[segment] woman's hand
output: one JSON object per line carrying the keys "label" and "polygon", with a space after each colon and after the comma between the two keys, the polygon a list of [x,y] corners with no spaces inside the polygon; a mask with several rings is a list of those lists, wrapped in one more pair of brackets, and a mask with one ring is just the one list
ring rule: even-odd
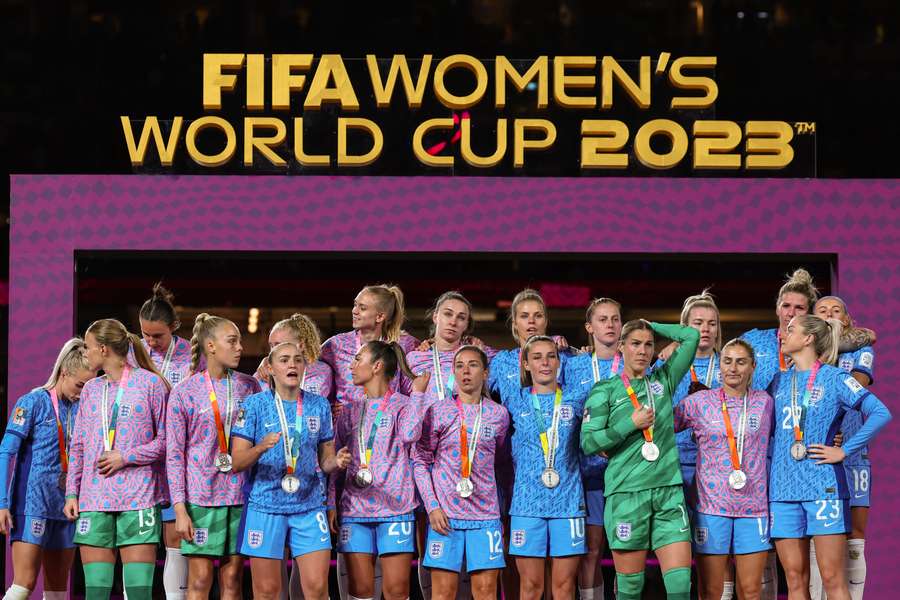
{"label": "woman's hand", "polygon": [[429,514],[429,520],[431,528],[438,533],[442,535],[448,535],[450,531],[449,521],[441,508],[433,509]]}
{"label": "woman's hand", "polygon": [[679,346],[679,343],[672,342],[666,346],[660,351],[658,355],[658,359],[664,362],[668,360],[674,352]]}
{"label": "woman's hand", "polygon": [[268,450],[274,447],[279,441],[281,437],[281,432],[273,432],[264,436],[263,440],[256,445],[255,447],[260,454],[262,454]]}
{"label": "woman's hand", "polygon": [[833,446],[828,446],[821,444],[810,444],[808,448],[808,454],[809,458],[816,460],[816,464],[834,464],[842,462],[845,457],[845,453],[842,448]]}
{"label": "woman's hand", "polygon": [[338,450],[335,456],[335,461],[336,467],[342,470],[347,468],[351,461],[351,454],[347,446],[345,446]]}
{"label": "woman's hand", "polygon": [[416,349],[418,351],[422,351],[422,352],[430,350],[432,344],[432,340],[430,339],[425,339],[421,341],[419,345]]}
{"label": "woman's hand", "polygon": [[412,387],[413,391],[419,393],[423,393],[427,390],[431,375],[431,372],[423,372],[414,379]]}
{"label": "woman's hand", "polygon": [[103,453],[97,463],[98,468],[98,472],[106,477],[110,477],[125,466],[125,462],[119,450],[114,449]]}
{"label": "woman's hand", "polygon": [[10,511],[7,509],[0,509],[0,534],[9,536],[14,525],[12,517]]}
{"label": "woman's hand", "polygon": [[332,533],[336,535],[339,533],[338,531],[337,514],[335,509],[327,509],[327,517],[330,529]]}
{"label": "woman's hand", "polygon": [[186,510],[184,504],[178,503],[175,508],[176,519],[175,524],[176,531],[183,540],[189,542],[193,542],[195,533],[192,521]]}
{"label": "woman's hand", "polygon": [[635,426],[638,430],[645,430],[653,426],[655,418],[654,410],[647,406],[642,406],[634,411],[631,418]]}
{"label": "woman's hand", "polygon": [[79,515],[78,501],[77,498],[67,498],[65,504],[63,511],[64,515],[68,520],[73,521],[77,519]]}

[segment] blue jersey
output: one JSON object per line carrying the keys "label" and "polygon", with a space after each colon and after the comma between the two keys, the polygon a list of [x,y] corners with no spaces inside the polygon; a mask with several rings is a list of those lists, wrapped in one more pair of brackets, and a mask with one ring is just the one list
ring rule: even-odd
{"label": "blue jersey", "polygon": [[[793,367],[774,380],[774,447],[770,476],[769,501],[805,501],[847,499],[849,495],[843,463],[818,465],[810,457],[797,461],[791,457],[790,448],[794,441],[793,421],[791,407],[792,381],[796,373],[796,403],[802,407],[809,371],[797,371]],[[875,398],[850,375],[838,368],[828,365],[822,365],[816,377],[802,424],[803,432],[803,442],[807,447],[811,444],[831,445],[846,411],[860,410],[862,402],[868,396]]]}
{"label": "blue jersey", "polygon": [[[859,372],[869,377],[870,383],[874,383],[874,350],[867,345],[855,351],[841,354],[838,358],[838,367],[848,373]],[[862,414],[858,411],[848,411],[845,415],[841,426],[841,430],[845,439],[849,439],[859,430],[863,423]],[[844,461],[844,465],[857,466],[870,466],[867,446],[848,456]]]}
{"label": "blue jersey", "polygon": [[[580,428],[585,399],[584,394],[563,391],[559,412],[558,446],[555,456],[554,468],[559,474],[559,485],[551,489],[543,485],[541,475],[545,468],[545,460],[539,433],[540,429],[535,417],[530,388],[519,388],[514,395],[504,397],[504,403],[510,413],[515,429],[511,441],[512,456],[515,469],[515,482],[509,514],[516,516],[551,518],[581,517],[585,515],[584,494],[579,462],[580,451]],[[555,393],[535,395],[540,408],[545,428],[550,429],[554,410]]]}
{"label": "blue jersey", "polygon": [[[499,395],[502,403],[504,396],[513,394],[521,387],[520,378],[520,348],[501,350],[491,359],[489,367],[488,388],[491,393]],[[562,384],[566,381],[564,376],[567,362],[570,358],[571,351],[562,348],[558,351],[560,363],[558,378],[559,383]]]}
{"label": "blue jersey", "polygon": [[[5,459],[15,458],[15,469],[10,487],[8,504],[0,502],[0,508],[8,508],[13,515],[26,515],[55,520],[65,520],[62,510],[65,502],[64,491],[59,486],[61,462],[56,415],[48,391],[38,388],[19,398],[10,416],[0,450]],[[71,439],[79,402],[71,402],[59,398],[60,421],[67,432],[67,439]],[[5,482],[7,473],[3,473],[0,479]]]}
{"label": "blue jersey", "polygon": [[[624,363],[620,355],[615,373],[611,370],[616,358],[603,359],[597,358],[598,377],[596,382],[592,362],[593,353],[583,353],[569,359],[564,369],[563,379],[568,383],[567,388],[586,398],[594,384],[619,374],[624,367]],[[581,468],[585,490],[603,490],[604,472],[609,460],[598,454],[587,456],[581,453]]]}
{"label": "blue jersey", "polygon": [[[699,382],[705,385],[710,389],[717,389],[722,387],[720,357],[717,353],[712,357],[694,357],[692,366]],[[688,428],[675,434],[675,439],[679,457],[679,462],[684,465],[694,465],[697,461],[697,445],[694,438],[692,429]],[[683,399],[687,397],[692,379],[690,370],[681,380],[676,388],[672,398],[673,408],[681,403]],[[665,363],[658,359],[651,369],[656,370]],[[710,371],[711,361],[715,358],[711,373]]]}
{"label": "blue jersey", "polygon": [[778,329],[768,329],[764,330],[754,329],[745,333],[740,337],[753,346],[756,362],[751,388],[765,390],[772,392],[769,387],[776,375],[780,372],[779,351],[779,345],[777,337]]}
{"label": "blue jersey", "polygon": [[[300,488],[295,494],[287,494],[281,487],[281,479],[286,473],[286,462],[283,438],[273,447],[267,450],[248,474],[249,493],[247,504],[256,511],[272,514],[298,514],[325,507],[325,498],[317,472],[319,444],[332,440],[334,436],[330,406],[325,398],[304,391],[302,401],[302,430],[298,435],[295,429],[297,401],[284,401],[283,405],[288,428],[293,439],[293,449],[299,444],[299,452],[294,474],[300,479]],[[255,445],[260,442],[267,434],[282,431],[273,393],[269,390],[250,396],[244,400],[243,413],[232,430],[232,435],[246,439]]]}

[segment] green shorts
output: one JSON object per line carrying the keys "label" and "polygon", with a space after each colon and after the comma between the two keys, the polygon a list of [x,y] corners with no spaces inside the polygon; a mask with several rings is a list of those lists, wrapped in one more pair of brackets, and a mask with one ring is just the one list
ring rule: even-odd
{"label": "green shorts", "polygon": [[690,542],[691,538],[690,524],[681,485],[672,485],[634,492],[620,492],[607,496],[604,514],[604,521],[610,549],[615,550],[628,550],[655,549],[677,542]]}
{"label": "green shorts", "polygon": [[193,523],[194,531],[194,539],[190,542],[181,540],[181,551],[183,555],[210,556],[222,556],[238,554],[237,542],[243,506],[205,507],[186,503],[185,507]]}
{"label": "green shorts", "polygon": [[107,512],[89,511],[81,512],[76,522],[74,544],[108,548],[142,544],[159,544],[162,530],[161,512],[158,506],[144,509],[118,512]]}

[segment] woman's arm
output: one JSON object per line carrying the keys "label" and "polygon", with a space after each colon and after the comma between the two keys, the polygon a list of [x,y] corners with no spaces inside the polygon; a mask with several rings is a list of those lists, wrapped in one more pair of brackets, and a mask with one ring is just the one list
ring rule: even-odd
{"label": "woman's arm", "polygon": [[660,335],[679,343],[679,347],[672,354],[660,370],[666,377],[670,394],[673,394],[676,387],[687,373],[693,362],[700,337],[699,331],[691,327],[671,324],[654,323],[650,324],[653,330]]}

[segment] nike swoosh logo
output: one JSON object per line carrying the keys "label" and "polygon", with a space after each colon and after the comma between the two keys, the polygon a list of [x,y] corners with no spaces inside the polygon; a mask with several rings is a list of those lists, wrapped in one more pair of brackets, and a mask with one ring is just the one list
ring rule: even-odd
{"label": "nike swoosh logo", "polygon": [[493,561],[501,557],[502,555],[503,554],[498,554],[496,555],[492,554],[489,556],[489,560],[492,561]]}
{"label": "nike swoosh logo", "polygon": [[275,423],[266,423],[263,425],[267,428],[274,427],[275,425]]}
{"label": "nike swoosh logo", "polygon": [[322,536],[319,540],[323,542],[326,541],[329,539],[328,536]]}
{"label": "nike swoosh logo", "polygon": [[857,498],[861,498],[866,496],[866,494],[864,493],[862,494],[854,494],[854,497]]}
{"label": "nike swoosh logo", "polygon": [[531,413],[530,412],[526,412],[524,413],[520,413],[520,416],[523,417],[527,417],[531,415]]}
{"label": "nike swoosh logo", "polygon": [[405,538],[403,539],[399,539],[397,540],[397,544],[402,544],[408,542],[410,538]]}
{"label": "nike swoosh logo", "polygon": [[202,414],[207,412],[211,410],[211,407],[207,407],[199,411],[198,414]]}
{"label": "nike swoosh logo", "polygon": [[153,532],[153,528],[146,530],[140,530],[139,532],[139,536],[144,536],[149,534]]}
{"label": "nike swoosh logo", "polygon": [[580,545],[584,543],[584,540],[580,540],[578,541],[573,541],[572,544],[573,547]]}
{"label": "nike swoosh logo", "polygon": [[509,379],[513,379],[511,378],[516,377],[519,375],[515,373],[507,375],[508,380]]}
{"label": "nike swoosh logo", "polygon": [[827,528],[833,526],[837,524],[837,522],[833,522],[831,523],[827,523],[823,524],[823,527]]}
{"label": "nike swoosh logo", "polygon": [[587,380],[582,380],[580,383],[580,385],[583,385],[592,381],[592,379],[585,379]]}
{"label": "nike swoosh logo", "polygon": [[685,532],[689,531],[690,527],[687,527],[680,529],[680,532]]}

